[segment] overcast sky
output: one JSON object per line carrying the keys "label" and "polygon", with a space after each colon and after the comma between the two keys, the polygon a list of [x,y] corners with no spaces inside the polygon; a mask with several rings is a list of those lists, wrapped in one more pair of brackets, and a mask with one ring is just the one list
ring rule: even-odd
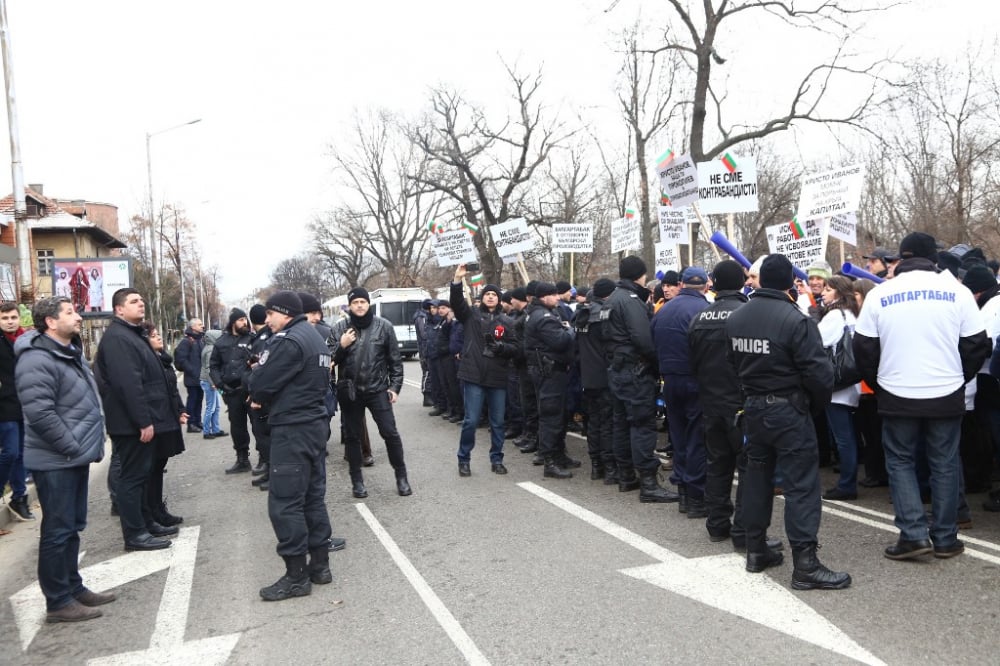
{"label": "overcast sky", "polygon": [[[612,123],[617,56],[612,52],[613,34],[640,14],[651,23],[664,15],[666,0],[622,0],[612,12],[604,13],[611,0],[508,0],[500,4],[449,0],[360,2],[286,2],[179,0],[7,0],[25,183],[44,183],[46,195],[117,204],[121,224],[147,207],[145,135],[198,118],[203,121],[151,139],[155,199],[181,204],[198,226],[204,257],[221,268],[223,297],[235,300],[266,284],[275,263],[307,247],[306,226],[314,216],[335,206],[339,197],[326,147],[346,133],[354,109],[383,107],[415,114],[422,106],[430,86],[445,84],[488,106],[506,98],[500,56],[529,72],[543,65],[545,103],[570,115],[583,108]],[[962,59],[968,45],[995,39],[1000,9],[993,0],[916,0],[870,21],[856,48],[903,57],[932,54]],[[741,59],[730,80],[741,83],[746,99],[761,104],[774,98],[784,70],[806,61],[806,43],[744,23],[750,29],[733,44]],[[0,140],[0,160],[9,164],[8,143]],[[10,192],[9,167],[0,180]]]}

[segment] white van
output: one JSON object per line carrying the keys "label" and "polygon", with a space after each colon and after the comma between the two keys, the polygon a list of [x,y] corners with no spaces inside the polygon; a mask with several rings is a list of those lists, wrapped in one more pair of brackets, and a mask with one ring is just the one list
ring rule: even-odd
{"label": "white van", "polygon": [[405,360],[415,357],[418,353],[416,330],[412,323],[414,315],[419,311],[423,300],[431,297],[427,291],[419,288],[383,288],[370,291],[371,305],[375,310],[375,314],[388,320],[393,324],[400,353]]}

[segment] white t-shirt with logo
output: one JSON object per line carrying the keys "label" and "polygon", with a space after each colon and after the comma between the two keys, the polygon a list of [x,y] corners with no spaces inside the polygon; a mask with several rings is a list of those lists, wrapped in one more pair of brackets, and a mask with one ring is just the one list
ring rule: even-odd
{"label": "white t-shirt with logo", "polygon": [[857,334],[880,339],[881,359],[877,375],[879,385],[894,395],[910,399],[930,399],[950,395],[964,385],[964,379],[958,347],[959,339],[984,331],[983,319],[970,290],[957,281],[949,272],[937,273],[930,271],[917,270],[905,272],[879,285],[867,294],[855,328]]}

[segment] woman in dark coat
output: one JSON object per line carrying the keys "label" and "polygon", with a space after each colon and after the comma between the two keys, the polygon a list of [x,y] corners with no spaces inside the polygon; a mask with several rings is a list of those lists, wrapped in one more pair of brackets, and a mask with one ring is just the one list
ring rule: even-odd
{"label": "woman in dark coat", "polygon": [[170,402],[171,412],[177,415],[177,425],[175,429],[165,430],[157,429],[152,444],[155,448],[153,465],[150,473],[150,477],[146,487],[148,507],[153,521],[167,527],[175,526],[183,522],[183,518],[169,513],[163,497],[163,477],[169,458],[182,453],[185,449],[181,426],[186,424],[188,416],[179,394],[177,376],[171,355],[165,351],[164,342],[157,329],[147,322],[146,325],[150,345],[162,363],[168,389],[168,398]]}

